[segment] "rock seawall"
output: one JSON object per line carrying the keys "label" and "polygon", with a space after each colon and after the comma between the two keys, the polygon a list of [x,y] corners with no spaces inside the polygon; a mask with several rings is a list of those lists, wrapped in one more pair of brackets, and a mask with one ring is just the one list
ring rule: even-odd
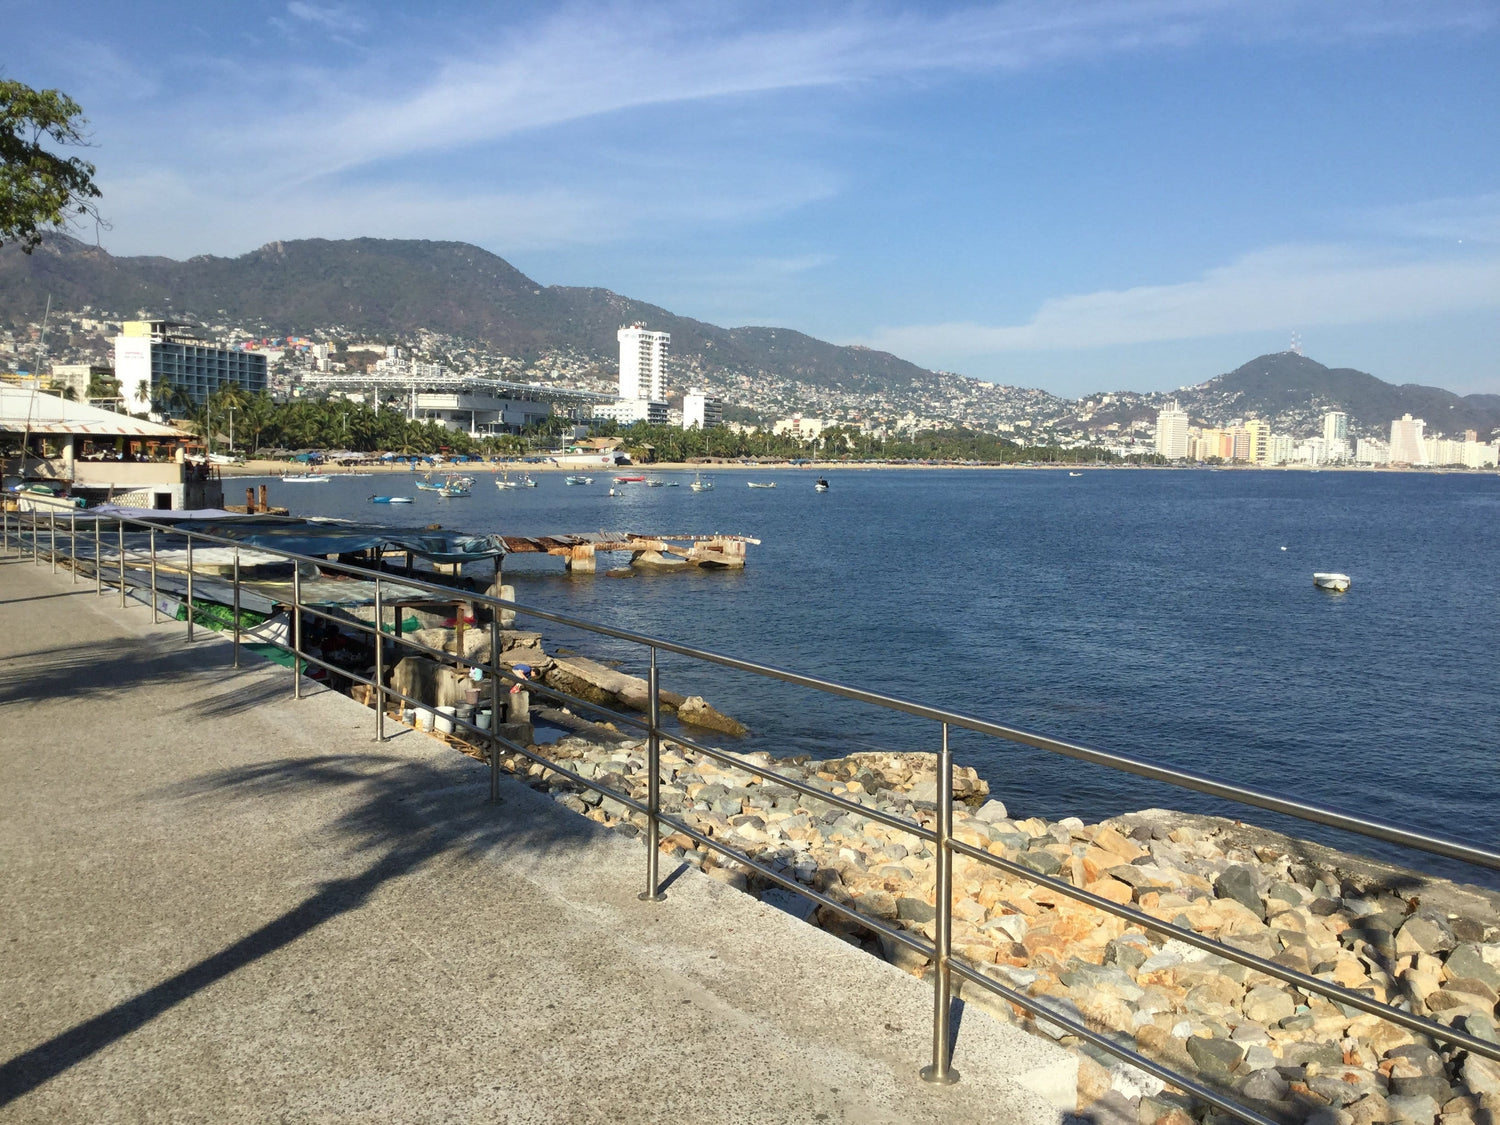
{"label": "rock seawall", "polygon": [[[1057,892],[958,856],[954,865],[953,951],[1006,985],[1277,1120],[1460,1125],[1500,1121],[1500,1064],[1423,1039],[1376,1016],[1296,990],[1276,979],[1177,940],[1166,940]],[[954,836],[957,840],[1149,914],[1496,1043],[1500,986],[1500,901],[1492,894],[1433,881],[1226,821],[1153,810],[1094,823],[1012,818],[973,770],[955,770]],[[661,809],[707,836],[863,914],[932,938],[934,923],[934,854],[920,839],[668,743],[662,749]],[[744,764],[786,773],[812,787],[932,827],[936,780],[930,755],[862,754],[832,761],[778,760],[752,753]],[[1103,1052],[1063,1036],[1085,1055],[1076,1110],[1088,1121],[1183,1123],[1215,1116]],[[928,968],[921,955],[824,906],[814,909],[756,873],[676,832],[662,839],[662,852],[746,891],[774,899],[841,937],[916,974]],[[543,750],[559,764],[616,792],[646,800],[645,744],[595,725],[589,737],[569,737]],[[583,816],[634,835],[644,830],[645,816],[518,754],[502,764]],[[1056,1037],[1063,1028],[1032,1019],[982,989],[963,992],[965,1002]]]}

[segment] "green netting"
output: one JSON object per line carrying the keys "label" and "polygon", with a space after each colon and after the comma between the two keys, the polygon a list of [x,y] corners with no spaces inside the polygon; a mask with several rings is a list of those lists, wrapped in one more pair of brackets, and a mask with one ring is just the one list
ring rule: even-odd
{"label": "green netting", "polygon": [[[234,625],[234,614],[233,609],[216,603],[194,600],[194,623],[215,631],[222,631],[232,629]],[[246,610],[240,610],[239,621],[241,629],[250,628],[263,623],[266,619],[265,615]],[[187,621],[186,604],[179,604],[175,619],[179,621]]]}

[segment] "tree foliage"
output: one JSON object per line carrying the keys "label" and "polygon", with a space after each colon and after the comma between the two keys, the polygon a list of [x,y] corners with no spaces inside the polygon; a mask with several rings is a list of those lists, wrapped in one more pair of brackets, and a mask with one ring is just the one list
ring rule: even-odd
{"label": "tree foliage", "polygon": [[17,81],[0,79],[0,246],[7,241],[17,241],[23,251],[30,254],[47,230],[65,228],[73,216],[97,213],[92,201],[101,195],[93,181],[95,166],[75,156],[64,156],[50,150],[46,145],[85,145],[81,106],[58,90],[35,90]]}
{"label": "tree foliage", "polygon": [[[299,450],[309,448],[363,452],[386,451],[409,455],[447,452],[509,457],[539,454],[564,445],[573,423],[558,414],[517,434],[488,435],[476,438],[433,421],[408,419],[400,410],[380,409],[340,399],[300,398],[277,404],[266,391],[251,395],[233,384],[220,388],[206,405],[188,405],[171,386],[162,385],[159,397],[176,404],[205,435],[212,430],[216,443],[232,429],[237,447],[252,455],[263,449]],[[959,428],[880,438],[851,427],[831,427],[811,441],[765,432],[738,433],[722,426],[703,430],[638,423],[625,427],[605,421],[592,427],[596,436],[621,437],[623,450],[637,463],[698,461],[714,459],[780,461],[798,459],[858,462],[988,463],[1070,463],[1113,462],[1119,459],[1101,449],[1020,445],[995,435]]]}

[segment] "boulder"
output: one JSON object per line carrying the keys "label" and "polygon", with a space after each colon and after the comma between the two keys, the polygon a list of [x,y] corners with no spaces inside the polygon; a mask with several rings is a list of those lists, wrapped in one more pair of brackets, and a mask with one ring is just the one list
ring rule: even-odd
{"label": "boulder", "polygon": [[709,705],[699,696],[689,696],[677,707],[677,717],[681,722],[737,737],[743,736],[749,733],[745,725],[734,719],[724,715]]}

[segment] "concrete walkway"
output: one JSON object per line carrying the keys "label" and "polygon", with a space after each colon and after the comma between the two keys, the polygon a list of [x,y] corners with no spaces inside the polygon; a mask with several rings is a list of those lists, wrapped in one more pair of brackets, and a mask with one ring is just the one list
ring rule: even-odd
{"label": "concrete walkway", "polygon": [[642,904],[643,845],[606,831],[507,778],[501,806],[488,805],[485,767],[414,731],[375,745],[371,711],[328,691],[292,701],[290,671],[254,659],[235,673],[227,641],[151,622],[148,609],[94,596],[92,583],[0,556],[0,1122],[224,1121],[789,1122],[1049,1122],[1060,1116],[1042,1094],[1070,1097],[1075,1064],[1063,1051],[974,1013],[960,1020],[954,1063],[964,1080],[950,1088],[927,1087],[916,1076],[930,1049],[931,992],[922,982],[690,869],[670,884],[667,902]]}

